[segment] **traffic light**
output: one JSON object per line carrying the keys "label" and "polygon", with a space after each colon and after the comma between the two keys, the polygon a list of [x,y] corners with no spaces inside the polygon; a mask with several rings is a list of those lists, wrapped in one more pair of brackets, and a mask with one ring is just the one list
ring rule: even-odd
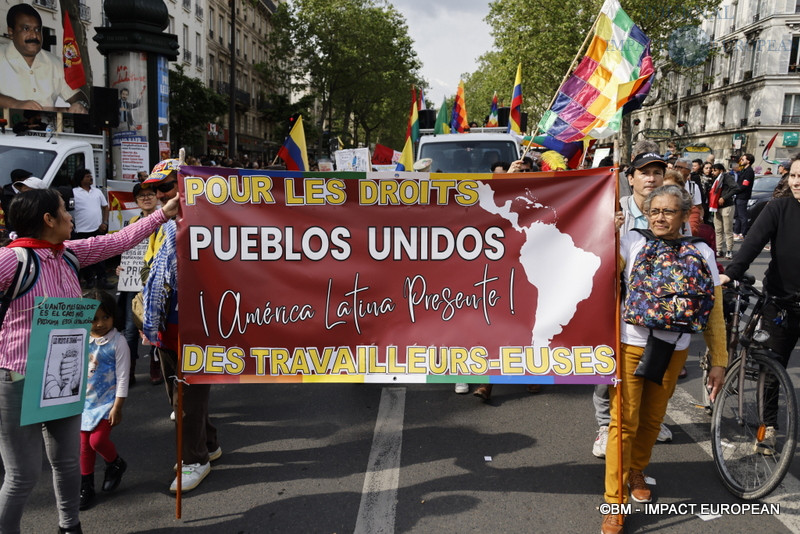
{"label": "traffic light", "polygon": [[296,123],[298,119],[301,115],[301,113],[294,113],[289,118],[288,117],[286,134],[288,135],[289,134]]}

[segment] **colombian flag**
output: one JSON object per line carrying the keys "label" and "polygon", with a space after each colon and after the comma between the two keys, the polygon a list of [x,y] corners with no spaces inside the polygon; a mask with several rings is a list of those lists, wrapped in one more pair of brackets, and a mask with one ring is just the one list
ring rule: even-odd
{"label": "colombian flag", "polygon": [[278,152],[278,156],[283,160],[288,170],[305,172],[309,170],[305,138],[303,124],[301,114],[298,118],[295,124],[292,128],[283,145]]}
{"label": "colombian flag", "polygon": [[517,70],[513,92],[509,120],[508,131],[520,134],[522,133],[521,126],[521,108],[523,100],[522,96],[521,79],[521,63],[520,63]]}

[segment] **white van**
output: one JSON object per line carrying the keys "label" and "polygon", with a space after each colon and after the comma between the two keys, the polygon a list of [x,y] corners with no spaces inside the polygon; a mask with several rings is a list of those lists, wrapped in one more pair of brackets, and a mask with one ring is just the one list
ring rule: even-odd
{"label": "white van", "polygon": [[416,160],[427,158],[432,158],[431,172],[456,173],[490,173],[492,164],[499,161],[510,163],[520,158],[520,147],[518,138],[513,135],[501,132],[491,133],[471,133],[452,134],[424,135],[420,137]]}

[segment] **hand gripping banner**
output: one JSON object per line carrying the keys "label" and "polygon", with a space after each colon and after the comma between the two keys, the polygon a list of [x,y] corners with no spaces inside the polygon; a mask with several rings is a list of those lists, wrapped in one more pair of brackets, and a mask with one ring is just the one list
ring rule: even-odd
{"label": "hand gripping banner", "polygon": [[614,176],[608,169],[520,175],[392,173],[308,173],[242,170],[184,166],[179,177],[184,209],[178,232],[178,286],[183,372],[188,383],[312,382],[436,383],[443,382],[539,383],[611,383],[615,370],[615,301]]}

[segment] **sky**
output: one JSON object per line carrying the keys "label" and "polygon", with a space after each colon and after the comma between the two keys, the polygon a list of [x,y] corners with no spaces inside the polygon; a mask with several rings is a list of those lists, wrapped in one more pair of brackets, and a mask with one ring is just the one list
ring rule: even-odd
{"label": "sky", "polygon": [[449,97],[455,94],[462,73],[472,73],[476,68],[478,57],[491,49],[493,41],[487,24],[484,20],[489,11],[489,0],[388,0],[405,18],[419,59],[423,65],[421,73],[431,87],[425,94],[426,101],[432,101],[435,108],[439,107],[444,97]]}

